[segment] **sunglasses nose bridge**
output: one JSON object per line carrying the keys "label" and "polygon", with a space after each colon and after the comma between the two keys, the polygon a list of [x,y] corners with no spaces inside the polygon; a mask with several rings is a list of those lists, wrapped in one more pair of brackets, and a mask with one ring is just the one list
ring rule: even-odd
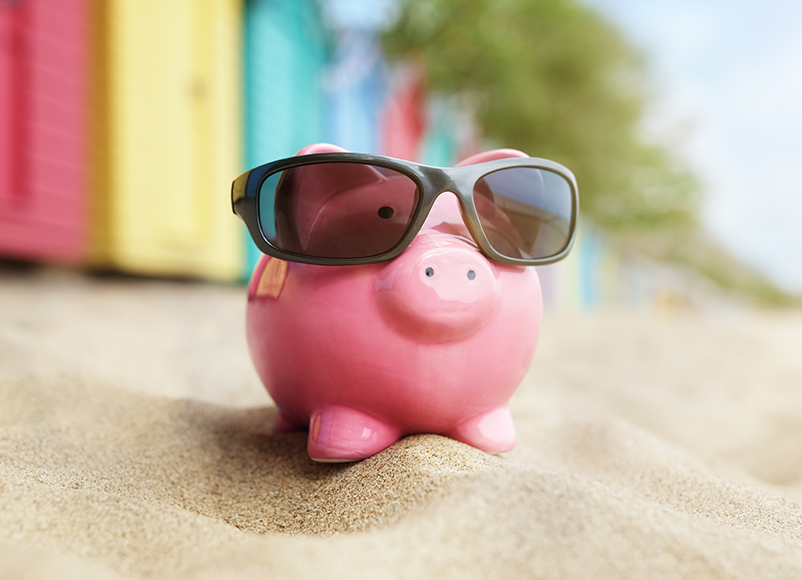
{"label": "sunglasses nose bridge", "polygon": [[450,192],[459,197],[454,190],[456,189],[456,185],[446,168],[425,166],[419,175],[420,183],[422,187],[421,196],[421,203],[424,214],[421,218],[421,225],[428,220],[431,213],[435,208],[436,203],[442,194]]}
{"label": "sunglasses nose bridge", "polygon": [[421,225],[423,231],[434,228],[443,223],[449,223],[461,230],[464,226],[466,236],[472,239],[479,247],[483,247],[481,233],[477,231],[477,221],[472,199],[472,176],[465,173],[463,168],[439,168],[429,167],[430,171],[425,175],[424,182],[426,214]]}
{"label": "sunglasses nose bridge", "polygon": [[431,168],[435,170],[427,175],[428,181],[427,185],[430,191],[430,199],[434,200],[442,194],[446,192],[453,192],[456,196],[456,191],[457,185],[452,175],[444,168]]}
{"label": "sunglasses nose bridge", "polygon": [[427,180],[425,187],[428,191],[427,199],[431,205],[444,193],[450,193],[456,197],[463,213],[471,213],[471,207],[472,185],[462,178],[466,177],[459,170],[463,168],[430,168],[435,170],[426,176]]}

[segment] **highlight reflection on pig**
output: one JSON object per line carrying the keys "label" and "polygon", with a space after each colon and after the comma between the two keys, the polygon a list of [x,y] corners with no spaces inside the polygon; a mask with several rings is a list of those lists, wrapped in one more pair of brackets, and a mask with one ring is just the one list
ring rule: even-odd
{"label": "highlight reflection on pig", "polygon": [[[308,453],[313,460],[325,462],[354,461],[374,455],[407,434],[438,433],[492,453],[512,450],[517,438],[507,403],[529,367],[535,348],[541,317],[541,291],[535,269],[491,262],[478,249],[464,225],[456,197],[447,193],[438,198],[424,226],[409,248],[394,260],[377,264],[336,267],[291,263],[264,256],[255,268],[249,288],[247,314],[247,339],[256,370],[280,411],[274,432],[308,429]],[[369,217],[404,226],[410,209],[394,205],[405,196],[393,195],[398,185],[369,166],[350,178],[354,190],[371,187],[377,203]],[[363,208],[349,201],[350,190],[338,192],[305,232],[296,234],[307,249],[315,244],[315,234],[336,222],[338,231]],[[511,150],[497,150],[470,157],[462,165],[525,154]],[[331,145],[312,145],[298,154],[343,151]],[[356,225],[344,230],[360,235]],[[303,213],[303,206],[285,209]]]}

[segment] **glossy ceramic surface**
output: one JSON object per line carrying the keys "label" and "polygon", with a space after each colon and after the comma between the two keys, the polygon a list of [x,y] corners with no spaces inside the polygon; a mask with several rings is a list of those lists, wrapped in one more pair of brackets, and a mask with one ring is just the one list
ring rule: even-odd
{"label": "glossy ceramic surface", "polygon": [[[481,254],[466,231],[455,196],[441,195],[413,244],[392,261],[372,265],[330,267],[286,262],[265,256],[258,263],[250,282],[247,312],[247,340],[257,372],[281,412],[274,431],[309,430],[308,453],[316,461],[355,461],[375,454],[407,434],[439,433],[489,452],[506,452],[515,446],[515,431],[507,403],[528,369],[535,348],[541,317],[541,292],[535,269],[494,263]],[[475,163],[524,153],[502,150],[478,155],[465,162]],[[299,154],[340,150],[330,145],[313,145]]]}

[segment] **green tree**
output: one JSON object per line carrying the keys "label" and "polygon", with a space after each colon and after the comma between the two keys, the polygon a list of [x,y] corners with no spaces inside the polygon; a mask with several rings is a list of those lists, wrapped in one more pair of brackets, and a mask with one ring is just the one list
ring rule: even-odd
{"label": "green tree", "polygon": [[582,212],[610,229],[649,229],[660,226],[693,226],[698,200],[696,180],[665,147],[646,141],[640,125],[646,103],[642,58],[611,24],[577,0],[408,0],[400,6],[397,20],[384,32],[384,46],[390,58],[418,60],[424,67],[430,91],[469,96],[486,138],[537,157],[551,158],[573,169],[580,186]]}

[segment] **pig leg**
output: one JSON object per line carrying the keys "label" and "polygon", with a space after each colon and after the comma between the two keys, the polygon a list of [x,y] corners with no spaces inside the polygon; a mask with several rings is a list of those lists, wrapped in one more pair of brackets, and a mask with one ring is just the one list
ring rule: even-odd
{"label": "pig leg", "polygon": [[371,416],[351,408],[340,406],[332,406],[314,413],[310,421],[307,449],[310,457],[317,462],[343,462],[360,460],[371,456],[381,451],[399,439],[401,435],[398,430]]}
{"label": "pig leg", "polygon": [[462,422],[453,430],[444,434],[449,437],[490,453],[498,453],[512,450],[516,442],[516,433],[509,409],[505,404],[474,416]]}

